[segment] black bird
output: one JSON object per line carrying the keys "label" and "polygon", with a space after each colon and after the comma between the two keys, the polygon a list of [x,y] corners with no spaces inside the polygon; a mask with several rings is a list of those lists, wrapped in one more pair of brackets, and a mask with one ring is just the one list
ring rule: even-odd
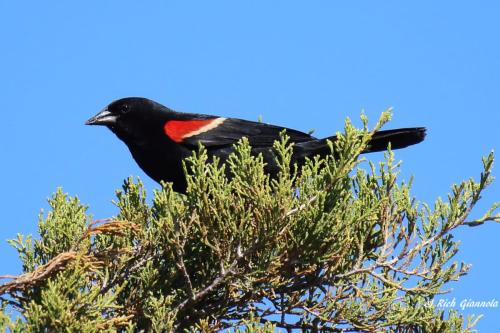
{"label": "black bird", "polygon": [[[186,192],[186,180],[183,172],[182,161],[198,148],[199,142],[205,146],[210,157],[217,156],[223,163],[233,150],[233,144],[243,137],[247,137],[255,154],[262,153],[266,164],[266,171],[272,175],[276,174],[277,170],[272,151],[273,142],[279,138],[279,133],[286,128],[286,133],[295,144],[292,162],[302,163],[308,157],[330,153],[326,140],[335,141],[335,136],[322,139],[318,139],[308,134],[292,129],[251,121],[207,115],[176,112],[152,100],[138,97],[128,97],[112,102],[99,113],[87,121],[87,125],[105,125],[126,144],[135,160],[144,172],[157,182],[163,181],[172,182],[174,190],[178,192]],[[422,142],[425,136],[425,127],[416,127],[379,131],[375,133],[364,153],[386,150],[389,142],[393,150]]]}

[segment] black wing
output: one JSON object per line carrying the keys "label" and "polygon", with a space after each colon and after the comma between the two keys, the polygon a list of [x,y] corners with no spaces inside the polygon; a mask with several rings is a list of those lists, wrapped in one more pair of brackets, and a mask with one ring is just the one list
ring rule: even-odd
{"label": "black wing", "polygon": [[308,134],[295,130],[278,126],[271,125],[263,123],[231,118],[215,118],[219,120],[213,127],[199,133],[183,138],[181,144],[192,146],[197,146],[200,142],[207,147],[215,147],[230,146],[234,144],[243,137],[247,138],[251,146],[255,148],[262,147],[269,147],[273,145],[274,141],[278,140],[280,134],[284,129],[292,142],[304,142],[316,139]]}

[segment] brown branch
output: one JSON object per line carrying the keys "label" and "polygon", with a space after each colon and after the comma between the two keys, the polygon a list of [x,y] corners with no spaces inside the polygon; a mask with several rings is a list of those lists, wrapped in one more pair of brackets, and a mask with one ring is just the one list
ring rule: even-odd
{"label": "brown branch", "polygon": [[80,255],[76,252],[66,252],[60,254],[51,260],[46,264],[39,267],[32,272],[27,273],[14,277],[13,281],[8,282],[0,285],[0,295],[17,291],[24,290],[29,286],[34,286],[39,284],[52,276],[65,269],[67,265],[79,258],[84,263],[92,266],[102,263],[95,260],[94,256],[84,256]]}
{"label": "brown branch", "polygon": [[188,287],[189,294],[191,295],[191,299],[192,298],[196,297],[191,280],[186,268],[184,261],[183,254],[179,252],[177,253],[178,257],[178,261],[177,265],[178,267],[181,271],[186,283]]}
{"label": "brown branch", "polygon": [[[121,236],[125,235],[128,230],[131,230],[137,232],[141,229],[135,223],[124,220],[114,220],[107,219],[103,220],[97,220],[90,223],[86,232],[82,236],[82,240],[92,235],[100,234],[115,235]],[[103,222],[104,220],[104,224],[96,225],[97,224]]]}
{"label": "brown branch", "polygon": [[314,326],[316,325],[307,324],[302,322],[298,322],[294,324],[288,323],[284,323],[276,321],[263,318],[260,318],[260,323],[265,324],[269,323],[277,327],[282,328],[288,330],[296,330],[316,332],[333,332],[337,333],[344,332],[351,332],[358,331],[357,329],[351,328],[340,329],[334,328],[328,326],[320,325]]}
{"label": "brown branch", "polygon": [[[10,275],[6,275],[0,276],[0,279],[11,279],[13,280],[0,285],[0,295],[17,291],[21,291],[31,286],[37,286],[64,269],[70,264],[76,260],[80,260],[90,271],[94,271],[97,266],[102,266],[104,262],[100,259],[107,259],[110,255],[114,256],[129,252],[128,249],[117,249],[119,250],[107,251],[87,255],[74,251],[64,252],[58,255],[45,264],[38,267],[33,271],[16,276]],[[90,223],[88,228],[81,238],[82,240],[92,235],[99,234],[108,234],[121,235],[125,234],[126,230],[139,230],[136,224],[126,221],[112,220],[107,219],[103,220],[97,220]],[[95,225],[103,222],[105,223],[97,226]]]}

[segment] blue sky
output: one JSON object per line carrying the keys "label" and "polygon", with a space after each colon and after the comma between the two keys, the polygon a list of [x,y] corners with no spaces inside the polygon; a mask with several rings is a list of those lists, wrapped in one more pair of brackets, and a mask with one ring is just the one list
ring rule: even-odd
{"label": "blue sky", "polygon": [[[445,197],[451,184],[472,176],[477,178],[481,169],[481,157],[493,149],[500,152],[500,43],[500,1],[349,1],[123,1],[0,1],[0,107],[2,118],[0,137],[2,187],[0,232],[1,274],[16,274],[20,268],[15,251],[4,242],[18,233],[36,233],[37,217],[47,198],[58,186],[90,205],[90,210],[97,219],[117,213],[111,201],[124,178],[130,175],[140,175],[149,190],[158,187],[135,164],[124,145],[107,130],[83,125],[84,121],[114,99],[130,95],[149,97],[180,111],[204,113],[255,120],[261,115],[264,121],[306,131],[314,128],[317,136],[330,135],[341,128],[346,116],[357,120],[363,108],[373,123],[381,111],[390,106],[394,107],[394,120],[386,127],[427,126],[428,139],[422,144],[397,153],[395,157],[404,160],[402,179],[415,175],[413,195],[429,203],[439,196]],[[484,300],[500,299],[498,248],[500,225],[491,224],[476,228],[464,228],[454,234],[463,243],[458,258],[473,264],[472,272],[453,286],[454,292],[445,298]],[[486,314],[479,327],[483,332],[500,328],[500,308],[468,311]],[[473,216],[480,216],[492,202],[500,200],[500,181],[496,181],[484,195]],[[382,154],[372,154],[368,158],[379,159]]]}

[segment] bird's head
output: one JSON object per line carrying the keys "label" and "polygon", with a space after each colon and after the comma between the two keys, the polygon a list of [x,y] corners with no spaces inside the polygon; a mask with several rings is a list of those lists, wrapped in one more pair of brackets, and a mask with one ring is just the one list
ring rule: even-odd
{"label": "bird's head", "polygon": [[140,97],[127,97],[112,102],[97,114],[86,121],[85,125],[99,125],[108,127],[112,131],[121,139],[128,143],[135,141],[141,141],[145,138],[150,137],[156,133],[154,132],[162,133],[163,119],[167,117],[171,110],[160,104],[149,99]]}

